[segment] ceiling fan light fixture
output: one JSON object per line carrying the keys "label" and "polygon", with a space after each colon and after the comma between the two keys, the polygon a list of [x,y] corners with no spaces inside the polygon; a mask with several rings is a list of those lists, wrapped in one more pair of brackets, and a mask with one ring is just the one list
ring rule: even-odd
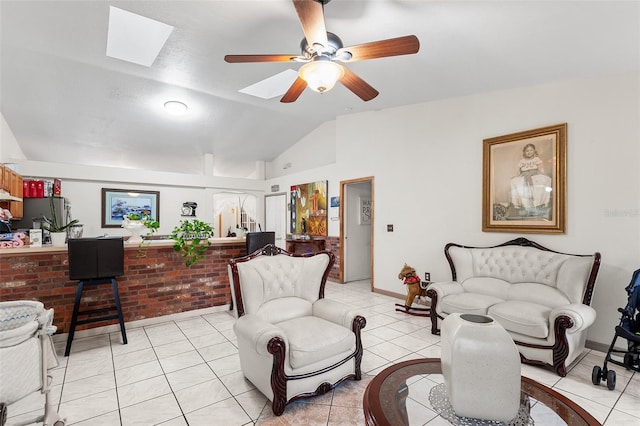
{"label": "ceiling fan light fixture", "polygon": [[341,79],[344,75],[344,71],[343,67],[327,58],[317,57],[312,61],[302,66],[299,71],[299,76],[307,82],[308,87],[317,92],[323,93],[332,89],[337,81]]}
{"label": "ceiling fan light fixture", "polygon": [[172,100],[164,103],[164,107],[166,112],[170,115],[178,116],[183,115],[187,113],[188,107],[185,103],[178,101]]}

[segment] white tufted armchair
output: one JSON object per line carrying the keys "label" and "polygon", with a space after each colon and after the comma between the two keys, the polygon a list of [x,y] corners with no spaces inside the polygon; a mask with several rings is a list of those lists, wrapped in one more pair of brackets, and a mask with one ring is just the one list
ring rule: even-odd
{"label": "white tufted armchair", "polygon": [[271,244],[243,258],[232,259],[229,263],[229,272],[233,298],[238,318],[234,325],[243,375],[249,380],[271,401],[274,414],[280,416],[288,403],[296,399],[325,393],[346,379],[361,380],[360,366],[363,352],[361,340],[361,330],[366,324],[365,318],[358,315],[345,305],[333,300],[324,299],[324,288],[335,259],[333,254],[327,251],[310,254],[292,254]]}

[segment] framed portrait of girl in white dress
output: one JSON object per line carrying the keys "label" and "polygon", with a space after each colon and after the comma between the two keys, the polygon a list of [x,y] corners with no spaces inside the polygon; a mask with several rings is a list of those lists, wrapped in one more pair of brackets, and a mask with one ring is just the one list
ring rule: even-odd
{"label": "framed portrait of girl in white dress", "polygon": [[540,233],[564,233],[566,216],[566,167],[567,123],[490,138],[483,140],[483,207],[482,230],[486,232]]}

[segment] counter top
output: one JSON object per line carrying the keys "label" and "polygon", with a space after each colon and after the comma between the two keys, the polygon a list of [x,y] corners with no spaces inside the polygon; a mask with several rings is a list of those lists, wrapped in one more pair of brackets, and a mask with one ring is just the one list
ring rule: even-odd
{"label": "counter top", "polygon": [[[67,252],[67,244],[63,246],[58,246],[44,245],[41,247],[33,247],[25,246],[14,248],[10,248],[0,249],[0,256],[6,255],[25,254]],[[228,237],[209,238],[209,240],[213,246],[220,246],[236,244],[240,242],[244,242],[246,238]],[[143,242],[143,247],[155,247],[159,248],[164,247],[173,247],[174,241],[170,239],[164,239],[162,240],[149,240]],[[130,249],[138,249],[141,245],[137,243],[127,243],[125,240],[124,245],[125,250]]]}

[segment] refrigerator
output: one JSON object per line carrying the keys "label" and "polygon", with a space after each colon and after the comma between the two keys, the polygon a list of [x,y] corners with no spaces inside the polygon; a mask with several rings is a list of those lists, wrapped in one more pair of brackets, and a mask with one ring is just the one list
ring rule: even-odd
{"label": "refrigerator", "polygon": [[[34,222],[41,222],[43,217],[51,218],[51,213],[50,198],[23,198],[23,219],[19,220],[12,220],[11,222],[13,230],[22,230],[35,228],[34,227]],[[63,225],[69,222],[69,210],[65,198],[61,197],[54,197],[53,202],[57,218],[59,224]],[[37,224],[35,227],[40,228]]]}

